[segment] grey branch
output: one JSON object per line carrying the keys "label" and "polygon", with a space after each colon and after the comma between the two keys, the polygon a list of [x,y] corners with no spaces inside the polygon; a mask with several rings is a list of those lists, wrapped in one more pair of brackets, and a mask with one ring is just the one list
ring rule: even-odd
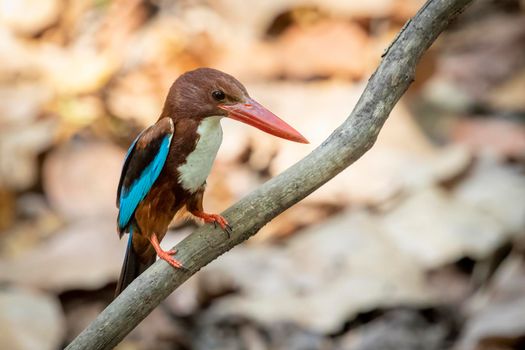
{"label": "grey branch", "polygon": [[378,134],[392,109],[414,79],[416,65],[422,55],[447,26],[472,0],[429,0],[403,28],[385,52],[381,63],[369,80],[368,84],[350,116],[318,147],[306,157],[235,204],[223,213],[234,228],[231,240],[211,225],[204,225],[177,245],[178,257],[189,270],[176,270],[163,261],[158,261],[137,279],[94,320],[66,349],[111,349],[116,345],[173,291],[204,266],[256,233],[259,229],[275,217],[310,194],[361,157],[374,144]]}

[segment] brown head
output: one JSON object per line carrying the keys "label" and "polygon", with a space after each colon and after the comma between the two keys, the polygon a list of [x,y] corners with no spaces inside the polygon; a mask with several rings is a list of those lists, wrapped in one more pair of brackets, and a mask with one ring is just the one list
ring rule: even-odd
{"label": "brown head", "polygon": [[176,121],[183,118],[191,118],[199,120],[213,116],[225,116],[246,123],[275,136],[297,142],[309,143],[301,134],[250,97],[245,87],[233,76],[211,68],[199,68],[182,74],[173,84],[168,94],[161,117],[170,117]]}

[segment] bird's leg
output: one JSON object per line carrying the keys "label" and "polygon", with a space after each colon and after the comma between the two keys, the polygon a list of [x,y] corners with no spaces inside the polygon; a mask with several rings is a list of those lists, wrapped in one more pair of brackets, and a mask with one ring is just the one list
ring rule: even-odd
{"label": "bird's leg", "polygon": [[167,262],[171,265],[176,268],[183,268],[183,266],[181,262],[172,257],[172,255],[176,254],[176,250],[173,249],[171,250],[166,251],[161,248],[157,237],[155,233],[154,232],[150,238],[150,242],[154,248],[156,252],[159,257]]}
{"label": "bird's leg", "polygon": [[186,206],[189,212],[193,215],[201,219],[207,223],[213,223],[216,227],[218,223],[222,230],[227,234],[229,238],[232,233],[232,228],[224,217],[218,214],[212,214],[204,212],[202,203],[204,190],[204,186],[202,189],[193,195],[187,203]]}
{"label": "bird's leg", "polygon": [[228,234],[229,237],[232,232],[232,228],[224,217],[218,214],[212,214],[206,213],[202,211],[195,211],[190,213],[194,214],[193,215],[201,219],[205,222],[208,223],[212,223],[216,226],[218,223],[221,228],[224,231]]}

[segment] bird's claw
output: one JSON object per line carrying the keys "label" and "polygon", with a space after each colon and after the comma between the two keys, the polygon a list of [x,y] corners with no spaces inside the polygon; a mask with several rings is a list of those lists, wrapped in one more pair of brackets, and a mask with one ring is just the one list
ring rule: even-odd
{"label": "bird's claw", "polygon": [[217,223],[223,231],[228,235],[228,238],[230,238],[233,231],[232,227],[228,224],[227,220],[222,216],[218,214],[210,214],[202,212],[193,212],[194,215],[202,219],[207,223],[212,223],[214,224],[214,228],[217,228]]}
{"label": "bird's claw", "polygon": [[227,223],[223,229],[225,233],[226,232],[228,236],[228,238],[230,238],[232,233],[233,233],[233,231],[232,227],[228,224]]}
{"label": "bird's claw", "polygon": [[214,222],[216,228],[218,223],[222,230],[227,234],[228,238],[230,238],[233,232],[232,228],[228,223],[225,218],[219,215],[218,214],[215,221]]}
{"label": "bird's claw", "polygon": [[154,248],[159,258],[166,261],[169,264],[175,268],[178,269],[189,270],[178,260],[171,256],[177,254],[177,250],[173,249],[166,251],[161,248],[157,237],[155,233],[150,237],[150,241]]}
{"label": "bird's claw", "polygon": [[[174,256],[177,252],[177,250],[175,249],[171,249],[167,251],[164,252],[171,256],[169,261],[163,258],[163,260],[165,260],[171,265],[177,268],[178,269],[186,271],[190,271],[188,270],[190,269],[185,266],[178,260],[172,257],[173,254]],[[175,264],[175,265],[171,263],[174,262]]]}
{"label": "bird's claw", "polygon": [[[222,231],[227,234],[228,239],[231,238],[232,233],[233,233],[232,229],[230,225],[226,224],[223,226],[219,224]],[[217,228],[216,224],[215,227],[216,228]]]}
{"label": "bird's claw", "polygon": [[181,262],[172,257],[172,255],[176,254],[176,250],[170,250],[168,251],[157,251],[157,255],[163,260],[170,264],[172,266],[178,269],[187,269],[185,268],[184,268]]}
{"label": "bird's claw", "polygon": [[222,216],[218,215],[215,216],[213,223],[214,223],[214,227],[217,228],[217,223],[223,231],[227,234],[228,238],[230,238],[233,232],[232,228],[228,223]]}

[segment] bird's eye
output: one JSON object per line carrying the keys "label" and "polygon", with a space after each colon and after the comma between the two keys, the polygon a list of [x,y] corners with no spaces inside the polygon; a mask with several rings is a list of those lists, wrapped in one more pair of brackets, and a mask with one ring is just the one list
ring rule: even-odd
{"label": "bird's eye", "polygon": [[220,101],[224,100],[226,98],[225,93],[221,90],[216,90],[212,92],[212,96],[215,100]]}

